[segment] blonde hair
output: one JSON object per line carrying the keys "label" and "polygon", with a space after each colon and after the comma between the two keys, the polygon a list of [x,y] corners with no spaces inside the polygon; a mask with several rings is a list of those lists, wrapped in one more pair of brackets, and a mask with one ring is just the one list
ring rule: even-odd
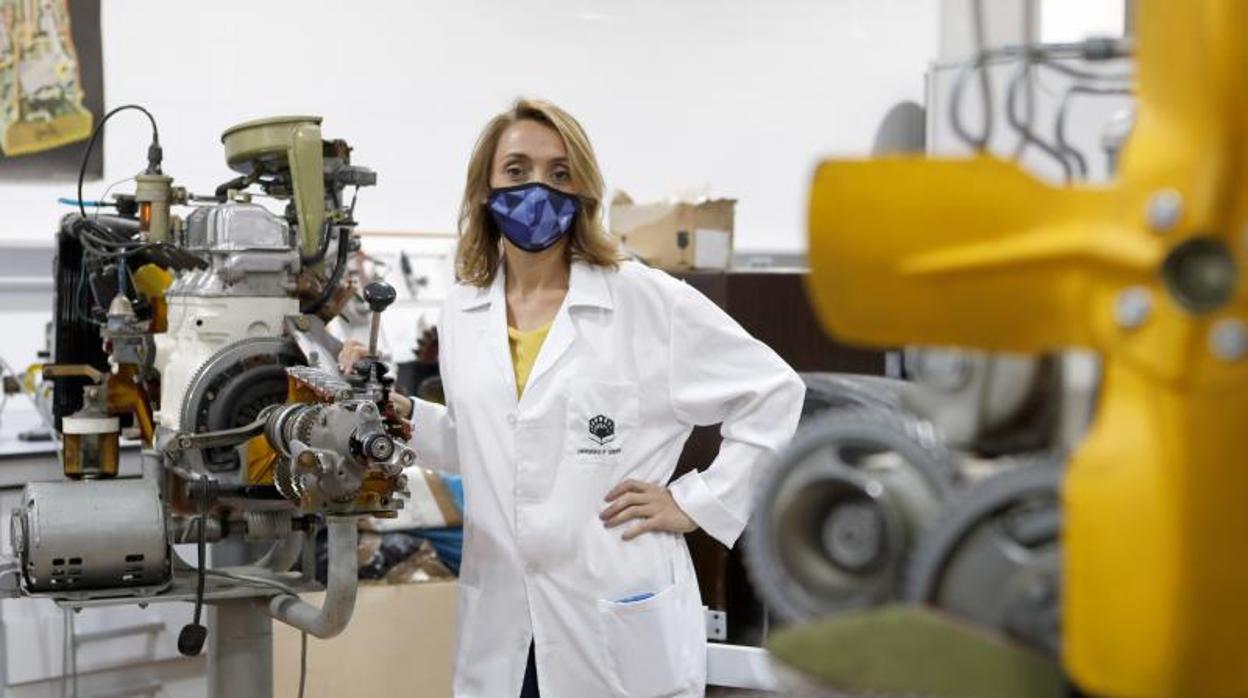
{"label": "blonde hair", "polygon": [[618,243],[605,228],[602,221],[603,179],[590,142],[581,125],[566,111],[548,101],[520,98],[509,109],[489,120],[478,139],[469,162],[465,189],[459,216],[459,239],[456,255],[456,270],[459,280],[474,286],[485,287],[493,283],[501,256],[501,235],[485,204],[490,192],[490,176],[496,148],[503,133],[509,126],[523,120],[530,120],[550,127],[560,135],[567,151],[571,180],[580,204],[580,212],[569,235],[567,248],[570,260],[582,261],[595,266],[616,269],[622,257]]}

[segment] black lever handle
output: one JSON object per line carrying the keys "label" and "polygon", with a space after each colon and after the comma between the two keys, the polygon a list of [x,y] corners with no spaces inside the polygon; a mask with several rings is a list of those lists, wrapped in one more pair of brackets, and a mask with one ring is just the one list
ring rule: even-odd
{"label": "black lever handle", "polygon": [[363,294],[365,301],[373,312],[378,313],[382,312],[396,300],[397,294],[395,288],[386,282],[379,281],[368,284],[365,288]]}

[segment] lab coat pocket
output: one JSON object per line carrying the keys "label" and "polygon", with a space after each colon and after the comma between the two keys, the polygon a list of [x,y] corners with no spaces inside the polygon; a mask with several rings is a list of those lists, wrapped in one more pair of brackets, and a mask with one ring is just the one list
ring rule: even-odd
{"label": "lab coat pocket", "polygon": [[572,460],[578,463],[616,465],[629,457],[630,444],[639,425],[639,392],[636,383],[587,380],[570,381],[568,395],[566,428],[567,446]]}
{"label": "lab coat pocket", "polygon": [[705,656],[705,625],[700,620],[701,608],[691,606],[689,590],[685,586],[694,582],[686,580],[672,585],[647,598],[628,601],[599,601],[598,606],[610,668],[617,685],[626,696],[641,698],[684,695],[700,692],[699,677],[704,676]]}

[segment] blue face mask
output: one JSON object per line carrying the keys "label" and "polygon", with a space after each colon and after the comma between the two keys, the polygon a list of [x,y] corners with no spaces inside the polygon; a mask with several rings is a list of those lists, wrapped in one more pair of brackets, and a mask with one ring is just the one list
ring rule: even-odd
{"label": "blue face mask", "polygon": [[554,245],[571,229],[579,208],[579,202],[576,197],[557,190],[544,184],[535,182],[511,187],[493,189],[486,203],[494,222],[505,237],[522,250],[538,253]]}

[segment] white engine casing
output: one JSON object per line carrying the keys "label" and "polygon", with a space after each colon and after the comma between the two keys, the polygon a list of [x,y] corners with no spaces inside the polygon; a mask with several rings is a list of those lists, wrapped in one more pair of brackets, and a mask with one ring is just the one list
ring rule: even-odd
{"label": "white engine casing", "polygon": [[172,430],[180,430],[182,407],[190,382],[198,368],[217,351],[243,338],[279,336],[285,317],[299,314],[299,300],[292,298],[264,297],[206,297],[178,296],[169,298],[167,332],[155,336],[156,346],[155,368],[161,373],[161,409],[157,412],[156,420],[159,425]]}

